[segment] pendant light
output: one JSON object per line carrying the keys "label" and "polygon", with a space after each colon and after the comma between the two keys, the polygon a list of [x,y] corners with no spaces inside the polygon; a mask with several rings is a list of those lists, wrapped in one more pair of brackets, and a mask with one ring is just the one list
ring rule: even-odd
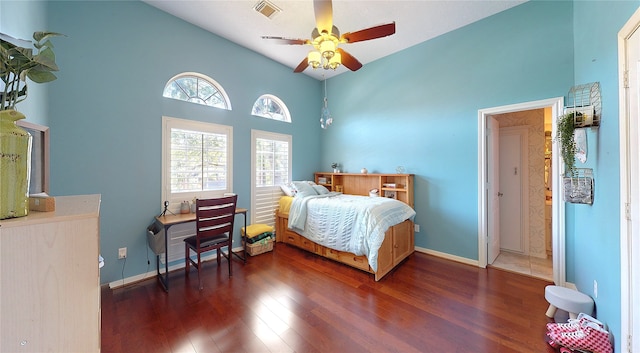
{"label": "pendant light", "polygon": [[332,124],[333,120],[330,112],[328,108],[327,92],[326,85],[326,78],[324,81],[324,103],[323,107],[321,111],[320,124],[321,128],[326,129]]}

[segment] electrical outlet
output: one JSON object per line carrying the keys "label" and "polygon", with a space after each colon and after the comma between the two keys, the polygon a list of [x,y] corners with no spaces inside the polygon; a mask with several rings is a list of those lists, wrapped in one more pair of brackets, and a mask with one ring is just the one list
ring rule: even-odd
{"label": "electrical outlet", "polygon": [[123,248],[119,248],[118,251],[118,259],[123,259],[127,257],[127,248],[125,247]]}
{"label": "electrical outlet", "polygon": [[416,232],[420,232],[420,225],[418,224],[414,224],[414,231]]}
{"label": "electrical outlet", "polygon": [[594,280],[593,285],[593,289],[594,297],[597,298],[598,296],[598,284],[596,280]]}

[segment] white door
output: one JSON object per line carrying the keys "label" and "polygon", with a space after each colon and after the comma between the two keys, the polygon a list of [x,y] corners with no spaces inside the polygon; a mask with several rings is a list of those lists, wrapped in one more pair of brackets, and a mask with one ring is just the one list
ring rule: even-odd
{"label": "white door", "polygon": [[500,252],[500,224],[499,169],[500,162],[499,149],[499,123],[496,118],[490,116],[487,120],[487,154],[488,174],[487,178],[488,182],[487,195],[489,215],[488,216],[488,240],[487,263],[492,264]]}
{"label": "white door", "polygon": [[640,130],[640,30],[640,9],[638,9],[618,33],[618,41],[620,112],[619,120],[620,128],[619,132],[620,142],[620,204],[621,221],[620,225],[621,305],[621,352],[640,352],[640,283]]}
{"label": "white door", "polygon": [[640,117],[639,110],[640,98],[640,31],[636,30],[628,41],[628,87],[628,110],[629,122],[628,161],[629,179],[627,184],[630,192],[629,209],[629,215],[627,219],[627,225],[629,232],[629,250],[631,263],[629,267],[630,291],[629,296],[632,313],[631,324],[633,341],[631,351],[640,352],[640,319],[640,306],[637,301],[640,290],[640,243],[639,239],[640,235],[640,153],[639,149],[640,133],[639,121]]}
{"label": "white door", "polygon": [[500,138],[499,187],[502,195],[500,200],[501,204],[500,211],[500,249],[521,253],[524,253],[523,225],[522,206],[522,171],[521,154],[522,135],[516,131],[500,131]]}

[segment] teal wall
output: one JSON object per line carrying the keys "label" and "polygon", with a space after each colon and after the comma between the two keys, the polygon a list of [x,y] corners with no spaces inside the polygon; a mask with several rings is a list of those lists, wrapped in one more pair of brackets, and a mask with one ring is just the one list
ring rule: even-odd
{"label": "teal wall", "polygon": [[579,290],[594,297],[593,288],[594,279],[598,282],[598,298],[595,299],[598,317],[609,325],[610,330],[617,334],[615,351],[620,352],[620,300],[621,296],[620,255],[620,234],[619,137],[619,106],[618,49],[617,37],[618,32],[640,5],[639,1],[579,1],[574,4],[574,66],[576,83],[600,82],[602,93],[602,121],[597,133],[588,134],[588,160],[585,167],[593,169],[596,182],[594,204],[590,207],[579,205],[567,205],[567,211],[572,217],[572,222],[567,222],[567,231],[573,240],[571,250],[576,256],[572,263],[573,281]]}
{"label": "teal wall", "polygon": [[326,170],[332,161],[338,161],[346,171],[357,172],[364,166],[370,171],[391,173],[400,165],[404,166],[407,172],[415,174],[415,195],[416,223],[420,225],[420,232],[416,234],[416,246],[478,260],[478,110],[492,107],[563,96],[573,84],[572,18],[572,2],[546,2],[527,3],[364,66],[357,74],[344,74],[328,81],[329,102],[334,118],[334,126],[323,135],[322,165]]}
{"label": "teal wall", "polygon": [[[594,206],[567,204],[567,280],[592,297],[593,279],[599,282],[599,295],[596,299],[598,317],[607,323],[616,338],[616,352],[620,349],[619,151],[618,122],[617,32],[640,4],[636,1],[532,1],[364,66],[358,73],[346,73],[328,80],[328,97],[335,124],[323,131],[318,123],[323,84],[209,33],[139,2],[22,2],[0,1],[0,31],[27,39],[34,30],[48,29],[69,35],[54,41],[61,71],[58,80],[42,86],[21,108],[31,120],[52,126],[52,195],[102,193],[101,251],[107,262],[101,273],[103,283],[148,272],[144,228],[160,210],[161,116],[165,115],[234,125],[234,189],[240,196],[240,206],[248,207],[250,190],[250,128],[293,134],[294,146],[294,179],[309,179],[315,170],[329,170],[331,162],[339,162],[343,171],[356,172],[365,166],[371,172],[393,172],[399,164],[415,176],[415,207],[422,232],[416,234],[416,246],[477,260],[477,173],[477,111],[481,109],[567,95],[570,86],[597,81],[602,85],[603,119],[598,132],[589,133],[589,159],[585,167],[594,168],[596,183]],[[197,71],[216,79],[226,90],[232,101],[233,111],[218,111],[161,98],[162,88],[170,77],[184,71]],[[294,118],[293,124],[266,121],[250,116],[250,106],[264,92],[283,98]],[[117,247],[129,247],[126,267],[116,259]],[[31,21],[17,21],[35,13]]]}
{"label": "teal wall", "polygon": [[[140,2],[134,1],[60,1],[23,3],[2,0],[2,16],[31,13],[31,9],[46,10],[48,22],[37,22],[15,36],[43,28],[63,33],[68,37],[55,39],[55,48],[60,71],[58,80],[47,84],[49,101],[45,109],[51,131],[51,195],[66,195],[98,193],[102,195],[100,251],[106,263],[101,272],[101,282],[106,283],[155,270],[155,259],[146,244],[146,227],[162,209],[161,190],[161,116],[165,115],[229,125],[233,126],[234,190],[239,196],[239,207],[250,207],[250,130],[257,129],[293,135],[293,178],[308,179],[319,167],[321,128],[315,124],[321,105],[321,86],[319,82],[305,75],[294,74],[291,69]],[[233,110],[227,111],[161,98],[166,82],[175,75],[186,71],[195,71],[209,76],[222,85],[230,98]],[[261,94],[274,94],[286,103],[294,121],[290,124],[253,117],[250,113],[253,103]],[[128,247],[128,257],[126,261],[116,259],[118,247]],[[1,28],[12,34],[14,28]]]}

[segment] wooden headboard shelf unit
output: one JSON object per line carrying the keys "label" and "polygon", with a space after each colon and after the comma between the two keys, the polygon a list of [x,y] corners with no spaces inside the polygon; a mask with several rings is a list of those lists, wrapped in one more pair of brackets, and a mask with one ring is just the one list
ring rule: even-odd
{"label": "wooden headboard shelf unit", "polygon": [[368,196],[371,189],[379,189],[380,196],[391,195],[395,195],[395,198],[414,208],[413,174],[379,174],[345,173],[317,172],[315,175],[315,182],[320,185],[324,186],[331,191],[343,192],[344,194],[361,195]]}

